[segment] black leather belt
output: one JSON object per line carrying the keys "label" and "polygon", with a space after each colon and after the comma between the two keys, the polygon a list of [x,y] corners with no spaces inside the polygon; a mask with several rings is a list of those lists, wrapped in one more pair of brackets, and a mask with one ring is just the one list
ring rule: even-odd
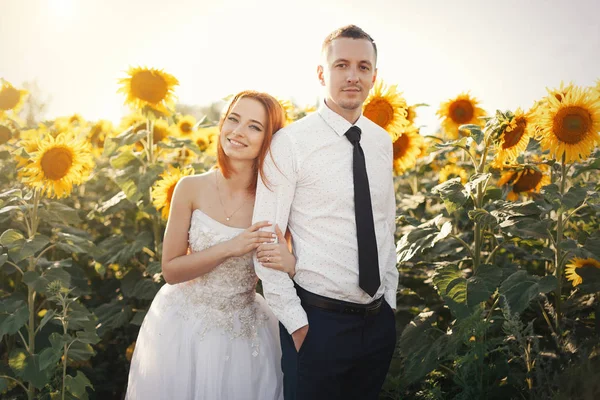
{"label": "black leather belt", "polygon": [[309,292],[296,284],[295,286],[299,297],[303,305],[308,305],[326,310],[335,312],[360,316],[377,315],[380,311],[383,300],[383,296],[368,304],[359,304],[333,299]]}

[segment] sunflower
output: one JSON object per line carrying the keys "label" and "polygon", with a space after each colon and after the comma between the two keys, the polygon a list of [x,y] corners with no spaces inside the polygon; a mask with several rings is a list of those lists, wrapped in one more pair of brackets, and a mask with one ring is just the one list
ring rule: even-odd
{"label": "sunflower", "polygon": [[170,114],[169,108],[174,108],[175,96],[173,90],[175,86],[179,85],[178,81],[174,76],[157,69],[137,67],[130,67],[127,73],[129,76],[118,81],[122,85],[117,91],[123,93],[127,96],[125,103],[140,111],[147,106],[160,112]]}
{"label": "sunflower", "polygon": [[296,112],[295,107],[291,101],[289,100],[276,97],[279,103],[282,107],[284,111],[285,116],[285,120],[284,125],[288,125],[296,120],[297,113]]}
{"label": "sunflower", "polygon": [[530,139],[533,135],[533,126],[531,122],[531,115],[524,113],[519,107],[510,120],[503,124],[498,137],[494,141],[496,149],[493,165],[499,169],[505,164],[509,164],[515,161],[518,156],[525,152]]}
{"label": "sunflower", "polygon": [[31,129],[20,132],[20,139],[18,142],[18,146],[17,151],[13,153],[17,162],[17,169],[19,172],[19,176],[22,176],[23,171],[21,167],[25,166],[30,163],[30,159],[32,154],[38,151],[39,145],[39,139],[43,138],[46,135],[50,135],[47,129],[43,124],[37,129]]}
{"label": "sunflower", "polygon": [[394,168],[396,174],[400,174],[415,166],[417,158],[421,155],[424,140],[416,127],[411,126],[407,128],[404,128],[402,134],[394,141],[393,146]]}
{"label": "sunflower", "polygon": [[55,120],[53,124],[53,127],[57,133],[66,132],[75,128],[85,128],[87,125],[87,123],[83,117],[79,114],[74,114],[68,117],[60,117]]}
{"label": "sunflower", "polygon": [[216,156],[217,150],[217,145],[219,134],[218,126],[212,126],[210,127],[201,128],[197,130],[195,135],[194,140],[197,146],[206,154],[212,156]]}
{"label": "sunflower", "polygon": [[515,201],[518,200],[521,194],[525,194],[538,193],[541,187],[548,185],[551,183],[550,177],[544,173],[547,169],[547,165],[541,164],[535,168],[527,166],[518,170],[511,171],[504,173],[498,181],[496,186],[512,185],[511,189],[506,198],[511,201]]}
{"label": "sunflower", "polygon": [[158,180],[153,186],[151,192],[152,198],[152,202],[154,206],[158,211],[162,210],[161,214],[164,219],[168,219],[172,197],[175,187],[181,178],[192,175],[194,171],[191,167],[183,170],[169,165],[167,170],[166,170],[159,176],[163,179]]}
{"label": "sunflower", "polygon": [[549,95],[542,100],[541,104],[537,107],[535,116],[541,146],[544,151],[548,150],[551,156],[558,160],[565,158],[565,162],[572,162],[587,158],[600,140],[600,96],[589,88],[585,89],[574,86],[570,86],[562,89],[549,91]]}
{"label": "sunflower", "polygon": [[571,263],[566,265],[565,273],[567,280],[571,281],[573,286],[577,286],[583,282],[583,278],[575,271],[580,268],[591,267],[600,268],[600,262],[592,258],[585,259],[576,257],[571,260]]}
{"label": "sunflower", "polygon": [[462,168],[461,168],[454,164],[448,164],[443,167],[439,173],[439,183],[442,183],[448,180],[456,177],[460,177],[462,184],[466,184],[468,180],[468,176],[466,171]]}
{"label": "sunflower", "polygon": [[26,185],[41,190],[42,194],[50,198],[55,197],[59,198],[68,196],[71,192],[74,185],[82,184],[89,176],[94,166],[90,144],[82,140],[74,138],[62,133],[55,137],[46,134],[42,139],[38,139],[38,149],[31,154],[30,162],[23,169],[21,179]]}
{"label": "sunflower", "polygon": [[4,112],[11,110],[15,113],[19,111],[23,104],[26,96],[28,92],[25,90],[19,90],[15,88],[8,82],[0,78],[0,115],[4,114]]}
{"label": "sunflower", "polygon": [[413,105],[412,106],[408,106],[406,110],[406,118],[409,123],[414,124],[415,120],[417,116],[416,109],[417,107]]}
{"label": "sunflower", "polygon": [[388,132],[394,141],[400,137],[405,127],[409,125],[407,118],[407,111],[408,107],[406,101],[402,96],[402,93],[397,91],[397,85],[388,85],[384,84],[383,80],[377,80],[369,94],[363,105],[363,115],[383,128]]}
{"label": "sunflower", "polygon": [[120,130],[123,131],[127,130],[131,128],[133,132],[137,132],[143,129],[146,129],[147,125],[147,119],[142,114],[138,113],[132,113],[122,118],[120,124]]}
{"label": "sunflower", "polygon": [[[480,117],[487,115],[482,108],[478,107],[479,101],[468,93],[463,93],[455,98],[441,104],[440,109],[435,113],[443,119],[442,124],[443,131],[451,139],[457,139],[459,136],[459,126],[466,124],[475,124],[483,127],[484,124]],[[461,132],[461,135],[466,135],[466,133]]]}
{"label": "sunflower", "polygon": [[113,131],[113,127],[111,122],[106,120],[99,120],[91,127],[88,133],[88,139],[94,148],[101,149],[104,147],[104,143],[107,137],[111,136]]}
{"label": "sunflower", "polygon": [[196,121],[195,117],[190,115],[186,115],[180,118],[176,126],[173,127],[174,132],[174,136],[185,138],[190,137],[193,132]]}

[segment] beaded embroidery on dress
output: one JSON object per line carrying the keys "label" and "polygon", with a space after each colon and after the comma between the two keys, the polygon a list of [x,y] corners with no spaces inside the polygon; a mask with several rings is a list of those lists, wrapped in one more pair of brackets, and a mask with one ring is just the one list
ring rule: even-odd
{"label": "beaded embroidery on dress", "polygon": [[[251,252],[241,257],[230,258],[208,273],[193,280],[174,285],[165,284],[155,297],[141,327],[131,363],[126,399],[232,399],[282,399],[282,378],[280,366],[280,351],[277,321],[261,296],[255,293],[255,287],[258,279],[255,275]],[[192,251],[197,252],[232,238],[241,233],[244,229],[229,227],[214,220],[199,210],[195,210],[192,215],[189,236],[189,244]]]}

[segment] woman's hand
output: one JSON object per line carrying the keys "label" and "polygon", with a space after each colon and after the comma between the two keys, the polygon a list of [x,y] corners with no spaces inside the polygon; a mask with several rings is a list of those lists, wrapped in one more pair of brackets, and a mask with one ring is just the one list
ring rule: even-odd
{"label": "woman's hand", "polygon": [[264,243],[271,243],[275,241],[276,236],[273,232],[261,231],[260,229],[272,225],[267,221],[261,221],[254,224],[237,236],[227,242],[230,257],[239,257],[256,249]]}
{"label": "woman's hand", "polygon": [[257,260],[265,267],[282,271],[287,273],[292,279],[295,274],[295,270],[296,260],[292,253],[289,251],[287,242],[283,234],[276,224],[275,231],[278,239],[278,243],[272,244],[261,244],[257,250]]}

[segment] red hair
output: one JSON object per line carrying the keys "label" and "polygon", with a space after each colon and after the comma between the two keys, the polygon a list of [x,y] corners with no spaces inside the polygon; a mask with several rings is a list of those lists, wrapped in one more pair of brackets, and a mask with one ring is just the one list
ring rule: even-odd
{"label": "red hair", "polygon": [[267,115],[267,120],[264,129],[264,137],[260,151],[253,165],[253,179],[251,184],[248,188],[250,192],[255,192],[257,183],[258,173],[266,183],[263,168],[265,159],[269,151],[273,134],[283,127],[285,122],[285,112],[279,101],[269,94],[250,90],[246,90],[235,95],[231,100],[227,108],[226,112],[222,115],[218,125],[219,131],[219,139],[217,143],[217,168],[219,168],[225,178],[229,178],[233,170],[229,158],[224,152],[221,144],[220,135],[224,122],[238,101],[243,98],[250,98],[259,101],[263,106]]}

